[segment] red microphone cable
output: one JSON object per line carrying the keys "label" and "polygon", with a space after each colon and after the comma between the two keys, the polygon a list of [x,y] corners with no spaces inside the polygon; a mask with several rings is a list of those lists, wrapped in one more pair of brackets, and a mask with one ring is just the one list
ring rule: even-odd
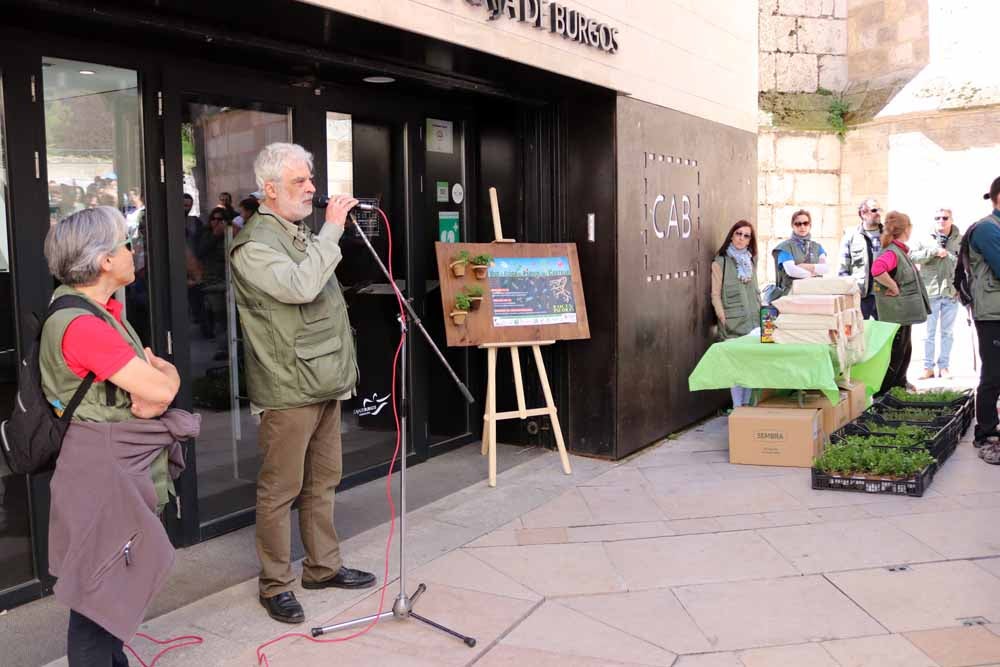
{"label": "red microphone cable", "polygon": [[[390,511],[390,529],[385,549],[383,583],[380,589],[379,605],[375,617],[362,629],[349,635],[336,638],[321,639],[299,632],[285,633],[258,646],[256,652],[259,667],[271,667],[264,650],[272,645],[289,638],[302,638],[315,643],[339,643],[349,641],[367,633],[377,625],[384,608],[385,595],[388,584],[390,553],[395,529],[396,511],[393,499],[391,481],[395,465],[400,454],[401,440],[401,430],[396,388],[398,360],[406,340],[406,333],[402,333],[393,358],[391,392],[396,434],[395,446],[386,479],[386,496]],[[395,281],[392,267],[393,249],[391,229],[387,216],[381,208],[377,208],[386,228],[388,244],[388,270],[390,279],[395,287]],[[407,321],[405,308],[399,294],[394,291],[399,309],[399,315],[403,323]],[[406,378],[400,380],[405,382]]]}

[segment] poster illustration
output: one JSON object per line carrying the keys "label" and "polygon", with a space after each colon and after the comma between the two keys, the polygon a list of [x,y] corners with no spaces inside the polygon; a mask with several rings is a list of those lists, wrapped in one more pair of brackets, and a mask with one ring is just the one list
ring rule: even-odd
{"label": "poster illustration", "polygon": [[489,269],[489,280],[493,313],[493,327],[530,326],[578,322],[569,259],[564,256],[551,257],[519,258],[504,257],[496,259]]}

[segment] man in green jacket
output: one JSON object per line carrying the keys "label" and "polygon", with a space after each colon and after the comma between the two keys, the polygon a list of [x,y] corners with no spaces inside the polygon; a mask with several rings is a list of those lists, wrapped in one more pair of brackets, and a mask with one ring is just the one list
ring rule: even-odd
{"label": "man in green jacket", "polygon": [[348,212],[358,201],[344,194],[331,199],[321,231],[314,235],[302,221],[313,212],[312,155],[296,144],[274,143],[264,147],[254,162],[255,179],[264,197],[257,213],[248,221],[231,245],[233,284],[246,346],[245,369],[252,412],[261,415],[259,446],[261,460],[257,486],[256,541],[260,561],[259,600],[273,619],[288,623],[302,623],[306,617],[292,590],[290,511],[293,502],[299,498],[299,526],[305,550],[302,579],[303,588],[362,588],[374,585],[375,575],[343,566],[333,516],[334,493],[342,475],[340,402],[353,396],[358,376],[354,344],[345,302],[334,272],[342,257],[339,244]]}
{"label": "man in green jacket", "polygon": [[939,354],[936,363],[939,377],[949,377],[950,353],[952,347],[954,322],[959,308],[956,291],[953,284],[958,255],[961,246],[962,234],[954,224],[952,210],[945,208],[936,210],[934,218],[935,225],[933,233],[915,243],[911,249],[910,257],[919,268],[921,277],[930,299],[931,311],[927,319],[925,345],[924,370],[919,379],[935,378],[935,344],[939,322],[941,342]]}

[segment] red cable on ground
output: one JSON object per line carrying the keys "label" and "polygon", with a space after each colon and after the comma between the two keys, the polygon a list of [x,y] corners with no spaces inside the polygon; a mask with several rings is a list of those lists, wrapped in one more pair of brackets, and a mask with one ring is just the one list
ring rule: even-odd
{"label": "red cable on ground", "polygon": [[143,667],[153,667],[162,656],[175,649],[203,644],[204,640],[202,637],[195,635],[188,635],[176,637],[164,640],[159,640],[143,633],[137,632],[135,636],[142,638],[161,646],[184,640],[184,643],[177,644],[164,649],[155,655],[151,662],[147,664],[129,644],[125,643],[124,648],[128,649]]}
{"label": "red cable on ground", "polygon": [[[400,420],[396,395],[397,370],[399,357],[407,335],[403,332],[393,358],[391,392],[396,434],[395,448],[391,459],[386,481],[386,495],[390,510],[390,529],[385,550],[383,583],[381,587],[379,603],[375,618],[359,631],[342,637],[326,639],[319,639],[303,633],[295,632],[283,634],[258,646],[256,652],[259,667],[271,667],[264,651],[267,647],[289,638],[302,638],[315,643],[338,643],[348,641],[368,633],[378,622],[384,608],[385,594],[388,584],[390,552],[395,528],[395,506],[392,495],[391,479],[401,446],[401,433]],[[391,282],[395,284],[392,266],[393,248],[391,229],[385,213],[379,208],[377,210],[385,224],[388,243],[387,266]],[[402,300],[396,295],[401,320],[406,323],[406,313]],[[407,380],[402,378],[403,383]]]}

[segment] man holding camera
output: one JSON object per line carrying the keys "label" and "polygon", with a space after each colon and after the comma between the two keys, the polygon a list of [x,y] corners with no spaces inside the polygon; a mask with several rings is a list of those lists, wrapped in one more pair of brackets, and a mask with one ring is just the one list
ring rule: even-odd
{"label": "man holding camera", "polygon": [[866,199],[858,207],[859,224],[857,228],[846,230],[841,243],[841,263],[839,275],[852,277],[858,286],[861,298],[861,310],[865,319],[878,319],[874,291],[874,283],[871,271],[873,262],[881,250],[881,235],[883,227],[881,221],[879,203],[873,199]]}
{"label": "man holding camera", "polygon": [[321,231],[314,235],[302,221],[313,212],[312,155],[299,145],[275,142],[265,147],[254,161],[255,178],[264,200],[231,245],[233,283],[246,347],[245,371],[252,412],[261,415],[259,438],[260,464],[257,487],[256,540],[260,563],[259,600],[273,619],[288,623],[302,623],[306,617],[292,590],[290,511],[295,500],[299,499],[299,526],[306,554],[301,582],[304,588],[365,588],[376,582],[373,574],[343,566],[333,519],[334,493],[342,475],[340,402],[353,396],[358,379],[355,349],[344,298],[334,272],[342,257],[339,244],[348,212],[358,201],[342,194],[330,200]]}
{"label": "man holding camera", "polygon": [[[917,241],[911,250],[910,257],[920,268],[920,275],[929,296],[931,309],[926,326],[924,369],[920,379],[935,378],[935,364],[937,368],[937,376],[943,378],[949,377],[950,353],[953,341],[953,328],[959,305],[953,280],[962,238],[962,234],[954,224],[952,210],[940,207],[934,214],[934,231],[928,236]],[[938,356],[935,362],[935,345],[939,323],[941,343]]]}

